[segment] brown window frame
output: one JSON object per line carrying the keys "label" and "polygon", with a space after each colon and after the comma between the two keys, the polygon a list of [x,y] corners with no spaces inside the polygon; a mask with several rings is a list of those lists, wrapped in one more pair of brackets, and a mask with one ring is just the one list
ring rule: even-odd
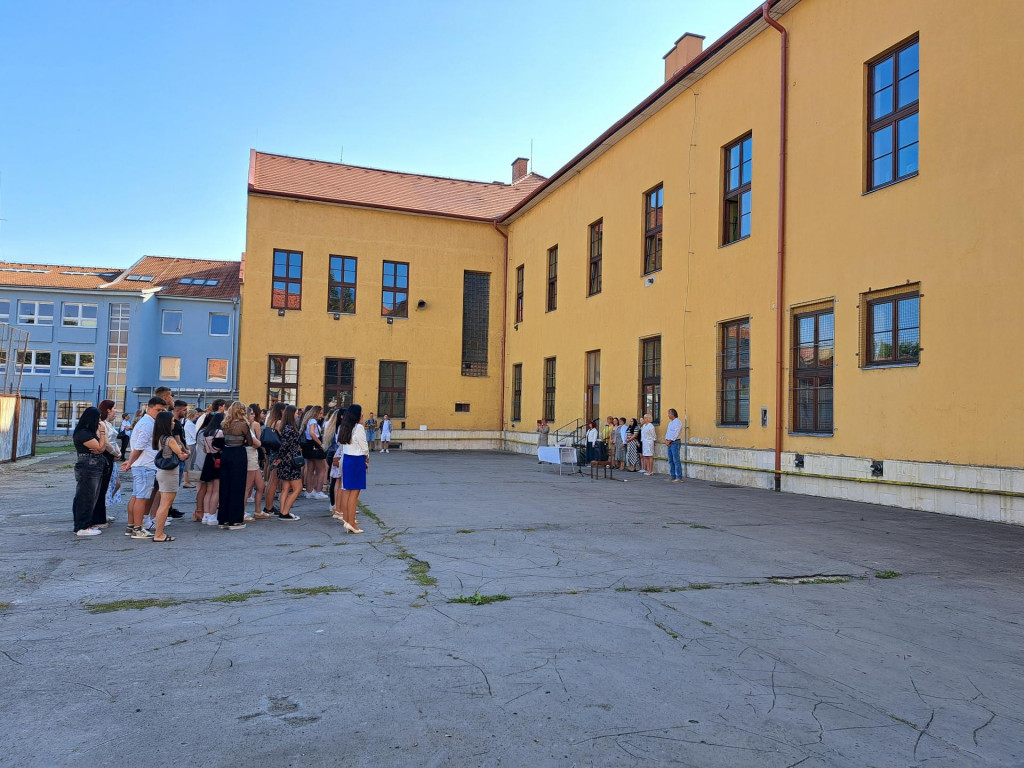
{"label": "brown window frame", "polygon": [[[752,133],[748,133],[726,146],[723,151],[723,198],[722,245],[725,246],[749,238],[751,233],[752,199]],[[747,233],[743,234],[743,218],[747,217]],[[737,174],[735,186],[732,181],[733,170]],[[733,165],[734,150],[736,150],[737,165]],[[742,207],[746,197],[747,211]]]}
{"label": "brown window frame", "polygon": [[544,373],[543,412],[542,417],[549,422],[554,422],[556,411],[557,369],[557,357],[544,358]]}
{"label": "brown window frame", "polygon": [[[868,192],[887,187],[918,175],[920,166],[919,149],[919,126],[916,119],[919,113],[919,86],[920,76],[919,39],[916,34],[867,63],[866,112],[866,152],[865,187]],[[876,99],[890,89],[892,109],[879,117],[875,117]],[[914,168],[903,174],[899,173],[901,151],[914,150]],[[891,83],[878,87],[876,74],[879,68],[891,62]],[[900,58],[912,48],[916,48],[915,69],[909,72],[900,71],[904,64]],[[890,162],[886,169],[889,175],[884,181],[876,182],[876,166],[878,161],[890,156]],[[889,128],[889,152],[877,152],[875,137]],[[900,107],[901,89],[912,87],[917,97]],[[909,132],[911,117],[915,119],[913,126],[913,140],[903,144],[902,127],[905,123]]]}
{"label": "brown window frame", "polygon": [[546,312],[550,312],[557,309],[558,258],[558,246],[557,244],[547,250],[547,283],[546,306]]}
{"label": "brown window frame", "polygon": [[522,373],[523,367],[522,363],[512,365],[512,384],[511,413],[510,418],[512,422],[518,422],[522,421]]}
{"label": "brown window frame", "polygon": [[[358,262],[357,257],[338,255],[331,254],[329,258],[328,283],[327,312],[334,314],[356,314],[357,290]],[[351,290],[351,309],[345,309],[345,290]],[[334,280],[335,268],[335,260],[339,260],[341,280]],[[347,262],[352,262],[352,281],[345,280],[347,270]],[[339,291],[337,308],[332,308],[333,297],[331,292],[336,289]]]}
{"label": "brown window frame", "polygon": [[[410,266],[408,262],[401,262],[386,260],[382,262],[381,316],[392,318],[408,318],[408,311],[410,287]],[[387,270],[388,265],[394,266],[394,282],[389,285]],[[405,286],[400,286],[399,267],[405,267]],[[388,303],[386,297],[391,293],[393,309],[388,312]],[[396,300],[399,295],[404,295],[404,301]]]}
{"label": "brown window frame", "polygon": [[664,197],[663,183],[661,183],[644,193],[644,223],[645,233],[644,237],[643,274],[646,275],[662,270]]}
{"label": "brown window frame", "polygon": [[[354,403],[355,358],[337,358],[329,357],[324,359],[324,380],[323,403],[325,408],[344,408]],[[350,383],[345,384],[346,375],[343,369],[346,363],[351,366]],[[332,377],[329,371],[331,363],[337,363],[337,373]],[[331,405],[332,397],[336,398],[335,404]],[[347,398],[343,397],[347,392]]]}
{"label": "brown window frame", "polygon": [[[271,285],[272,289],[271,296],[271,309],[301,310],[302,298],[302,286],[303,252],[290,250],[282,248],[273,248],[273,255]],[[282,275],[278,274],[278,255],[284,255],[284,271]],[[298,274],[297,278],[291,276],[293,264],[293,257],[297,259]],[[276,297],[279,283],[282,287],[284,302],[278,302]],[[290,306],[290,299],[293,295],[297,297],[296,306]],[[297,293],[292,294],[291,286],[297,286]]]}
{"label": "brown window frame", "polygon": [[519,323],[523,322],[524,308],[525,265],[521,264],[516,269],[516,295],[515,322]]}
{"label": "brown window frame", "polygon": [[[387,414],[391,418],[405,419],[407,415],[408,362],[403,361],[380,360],[378,370],[378,414]],[[404,384],[400,387],[393,385],[396,380],[394,366],[403,366],[402,380]],[[393,366],[389,377],[385,379],[385,365]],[[401,410],[395,405],[395,396],[400,394]],[[389,396],[386,403],[384,396],[387,392]],[[391,384],[385,384],[386,380]]]}
{"label": "brown window frame", "polygon": [[[834,434],[834,385],[835,329],[834,306],[803,312],[794,311],[792,329],[793,345],[792,366],[791,431],[795,434],[830,435]],[[810,404],[812,417],[810,426],[801,426],[801,392],[811,392],[812,400]],[[813,319],[814,323],[812,340],[809,347],[804,347],[800,342],[801,320]],[[828,339],[831,344],[822,344],[821,320],[825,315],[830,318],[832,334]],[[826,424],[821,418],[821,407],[823,403],[831,404],[831,415]],[[821,362],[823,349],[830,349],[827,365]],[[813,363],[806,365],[801,364],[801,357]],[[800,352],[805,349],[810,352],[809,356]],[[801,387],[801,382],[806,382],[808,387]],[[829,399],[821,399],[826,392]]]}
{"label": "brown window frame", "polygon": [[[884,367],[914,365],[920,364],[920,291],[916,290],[899,294],[867,300],[866,304],[865,363],[864,367]],[[886,304],[891,305],[890,323],[892,327],[887,331],[875,332],[875,315],[874,308]],[[915,311],[916,325],[900,325],[899,303],[913,299],[917,304]],[[890,338],[889,347],[895,354],[889,358],[875,358],[875,335],[888,334]],[[902,344],[899,340],[902,332],[917,331],[916,348],[913,354],[907,355],[901,354]]]}
{"label": "brown window frame", "polygon": [[601,350],[593,350],[585,352],[585,420],[589,422],[600,418],[600,400]]}
{"label": "brown window frame", "polygon": [[662,339],[661,335],[657,335],[640,339],[639,350],[639,413],[642,417],[649,409],[654,424],[660,424],[661,406]]}
{"label": "brown window frame", "polygon": [[602,290],[603,248],[603,218],[589,225],[589,241],[588,296],[600,294]]}
{"label": "brown window frame", "polygon": [[[720,323],[719,343],[719,371],[718,424],[725,426],[749,426],[750,378],[750,317]],[[730,354],[728,340],[734,328],[736,341],[733,354]],[[746,383],[746,419],[742,418],[743,388],[744,379]],[[746,344],[745,365],[742,345],[744,328]],[[730,419],[727,415],[730,399],[734,418]],[[730,393],[729,382],[737,382]]]}
{"label": "brown window frame", "polygon": [[[277,400],[298,406],[297,396],[300,377],[300,370],[301,360],[299,356],[282,354],[268,354],[266,403],[268,408],[272,406],[271,393],[272,389],[280,390],[282,395],[290,391],[294,397],[293,401],[282,397]],[[281,361],[282,381],[277,383],[272,380],[272,366],[275,358]],[[284,381],[286,377],[287,361],[292,359],[296,360],[295,373],[295,381],[291,383]]]}

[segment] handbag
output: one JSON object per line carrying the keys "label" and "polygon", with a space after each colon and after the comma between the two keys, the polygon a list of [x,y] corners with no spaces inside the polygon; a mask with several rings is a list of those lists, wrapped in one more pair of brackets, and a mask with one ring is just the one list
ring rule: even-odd
{"label": "handbag", "polygon": [[299,454],[292,454],[291,459],[292,465],[297,468],[305,466],[306,459]]}
{"label": "handbag", "polygon": [[172,470],[177,468],[180,464],[180,460],[178,456],[172,452],[169,457],[165,455],[166,447],[166,438],[161,448],[154,459],[154,463],[157,468],[163,470]]}
{"label": "handbag", "polygon": [[280,437],[277,432],[267,426],[264,426],[261,431],[260,438],[261,445],[268,450],[277,452],[281,447]]}

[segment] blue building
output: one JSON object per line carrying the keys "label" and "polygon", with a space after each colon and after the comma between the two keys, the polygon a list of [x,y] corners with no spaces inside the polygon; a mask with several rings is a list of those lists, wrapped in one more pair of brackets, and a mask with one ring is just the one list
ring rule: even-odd
{"label": "blue building", "polygon": [[17,349],[7,364],[13,367],[6,379],[9,388],[40,400],[39,434],[65,433],[72,428],[80,412],[103,399],[114,399],[117,408],[133,412],[160,386],[171,386],[176,397],[200,405],[219,397],[226,399],[237,397],[236,373],[240,262],[231,262],[146,256],[127,270],[0,262],[0,321],[29,332],[26,349]]}

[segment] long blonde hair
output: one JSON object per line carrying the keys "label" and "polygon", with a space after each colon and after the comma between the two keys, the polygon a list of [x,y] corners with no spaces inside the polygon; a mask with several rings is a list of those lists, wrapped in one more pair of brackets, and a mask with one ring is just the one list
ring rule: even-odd
{"label": "long blonde hair", "polygon": [[228,408],[224,419],[222,423],[222,430],[237,421],[246,422],[246,406],[238,401],[234,401]]}
{"label": "long blonde hair", "polygon": [[301,422],[299,429],[300,434],[304,432],[307,428],[310,420],[319,416],[322,412],[322,406],[310,406],[307,410]]}

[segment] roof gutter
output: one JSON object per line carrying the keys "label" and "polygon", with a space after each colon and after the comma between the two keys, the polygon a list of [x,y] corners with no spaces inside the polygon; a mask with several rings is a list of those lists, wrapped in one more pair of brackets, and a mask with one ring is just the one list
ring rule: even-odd
{"label": "roof gutter", "polygon": [[780,34],[780,104],[778,206],[777,239],[776,318],[776,392],[775,415],[774,476],[775,491],[781,491],[781,456],[783,444],[784,398],[784,287],[787,165],[788,109],[788,50],[789,42],[788,31],[770,16],[770,2],[765,2],[761,9],[762,19]]}

